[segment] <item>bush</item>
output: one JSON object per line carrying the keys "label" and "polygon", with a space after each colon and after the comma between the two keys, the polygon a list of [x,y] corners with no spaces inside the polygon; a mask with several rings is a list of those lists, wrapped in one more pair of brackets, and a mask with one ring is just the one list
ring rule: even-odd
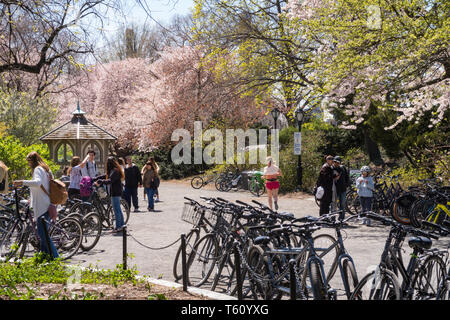
{"label": "bush", "polygon": [[50,160],[49,150],[47,145],[43,144],[35,144],[27,146],[21,143],[17,138],[7,135],[9,136],[2,136],[0,142],[0,158],[6,165],[9,169],[9,175],[12,180],[21,179],[30,179],[32,175],[26,159],[26,157],[30,152],[35,151],[40,154],[46,163],[47,163],[54,174],[58,173],[59,166]]}

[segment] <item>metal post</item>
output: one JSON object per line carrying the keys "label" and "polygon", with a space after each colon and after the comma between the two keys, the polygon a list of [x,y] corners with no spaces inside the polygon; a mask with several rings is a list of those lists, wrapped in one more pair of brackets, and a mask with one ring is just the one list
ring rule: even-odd
{"label": "metal post", "polygon": [[238,300],[243,300],[242,280],[240,255],[238,248],[239,243],[236,240],[234,243],[234,259],[236,278],[236,282],[237,290]]}
{"label": "metal post", "polygon": [[[298,156],[297,174],[297,188],[299,192],[302,186],[302,169],[301,152]],[[301,135],[302,124],[302,121],[298,121],[298,129]]]}
{"label": "metal post", "polygon": [[43,228],[46,242],[47,243],[47,247],[49,252],[50,258],[52,260],[54,259],[52,249],[50,243],[50,239],[47,227],[47,223],[44,216],[42,216],[40,217],[42,224]]}
{"label": "metal post", "polygon": [[186,261],[186,236],[187,235],[183,234],[181,236],[181,247],[182,253],[181,251],[182,259],[182,275],[183,287],[183,291],[187,292],[188,282],[187,266]]}
{"label": "metal post", "polygon": [[290,300],[296,300],[296,284],[297,286],[295,272],[294,266],[296,262],[293,258],[289,261],[290,277]]}
{"label": "metal post", "polygon": [[123,270],[127,270],[127,229],[125,225],[122,230],[123,234]]}

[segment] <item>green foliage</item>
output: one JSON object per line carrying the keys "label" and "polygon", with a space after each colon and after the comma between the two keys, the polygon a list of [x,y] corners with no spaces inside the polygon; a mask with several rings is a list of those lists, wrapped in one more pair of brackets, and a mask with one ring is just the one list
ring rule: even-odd
{"label": "green foliage", "polygon": [[[64,262],[59,259],[49,261],[43,258],[41,252],[33,257],[14,263],[4,263],[0,264],[0,299],[23,300],[36,299],[44,294],[39,291],[39,285],[51,283],[56,284],[69,284],[74,274],[74,269],[67,266]],[[89,268],[80,271],[80,278],[78,280],[80,284],[104,284],[118,286],[128,282],[136,286],[137,282],[136,278],[137,272],[135,268],[124,270],[121,265],[117,265],[116,269],[110,270],[96,270]],[[82,287],[82,294],[72,294],[66,286],[59,291],[48,296],[48,300],[95,300],[103,295],[98,296],[88,292]],[[163,295],[154,295],[159,299],[163,299]]]}
{"label": "green foliage", "polygon": [[10,90],[5,90],[0,88],[0,125],[3,129],[5,134],[14,136],[20,140],[25,145],[29,145],[38,142],[38,138],[46,132],[55,122],[57,115],[57,109],[53,107],[48,99],[32,97],[29,93],[21,92]]}
{"label": "green foliage", "polygon": [[0,145],[0,159],[8,166],[11,179],[27,179],[31,178],[31,171],[26,160],[26,157],[30,152],[35,151],[40,154],[43,159],[47,163],[54,174],[59,170],[59,165],[48,159],[50,158],[49,153],[48,146],[44,144],[35,144],[27,146],[22,143],[15,137],[7,135],[9,136],[1,136]]}

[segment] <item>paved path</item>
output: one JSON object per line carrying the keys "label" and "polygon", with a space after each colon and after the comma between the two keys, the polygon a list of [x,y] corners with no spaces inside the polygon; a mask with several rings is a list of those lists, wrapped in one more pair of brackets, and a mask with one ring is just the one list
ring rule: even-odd
{"label": "paved path", "polygon": [[[181,220],[181,214],[184,201],[183,196],[187,196],[197,200],[202,196],[210,197],[219,196],[225,199],[234,201],[238,199],[250,203],[251,199],[257,199],[248,192],[218,192],[213,186],[198,190],[191,188],[189,184],[184,181],[163,182],[159,191],[162,202],[156,203],[155,208],[158,212],[147,212],[141,189],[139,191],[139,199],[141,212],[137,213],[132,212],[128,223],[129,231],[132,237],[128,237],[128,252],[134,256],[128,260],[128,266],[135,265],[141,274],[174,282],[172,271],[173,261],[180,242],[168,248],[161,250],[151,250],[136,242],[133,237],[146,246],[154,248],[164,247],[179,239],[181,234],[189,231],[191,225]],[[359,278],[366,274],[369,267],[378,263],[388,232],[388,227],[376,226],[367,227],[355,224],[357,227],[342,230],[347,237],[344,244],[355,261],[357,271]],[[83,266],[92,265],[101,268],[113,268],[118,264],[122,263],[122,237],[114,236],[110,233],[105,233],[95,248],[88,253],[80,254],[72,258],[71,262]],[[281,196],[279,202],[279,211],[290,211],[297,217],[308,215],[318,216],[319,209],[312,196],[301,193]],[[445,247],[449,245],[449,241],[443,239],[435,243],[440,247]],[[267,203],[267,199],[265,194],[257,200],[263,203]],[[409,246],[404,244],[405,255],[410,253]],[[323,232],[333,234],[331,230],[323,229]]]}

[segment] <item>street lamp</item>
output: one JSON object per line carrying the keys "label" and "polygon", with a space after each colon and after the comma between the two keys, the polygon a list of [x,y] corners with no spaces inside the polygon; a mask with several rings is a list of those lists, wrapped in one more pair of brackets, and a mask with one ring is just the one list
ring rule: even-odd
{"label": "street lamp", "polygon": [[271,114],[274,120],[274,129],[277,129],[277,120],[280,114],[280,110],[277,108],[276,108],[271,111]]}
{"label": "street lamp", "polygon": [[[301,129],[305,114],[303,109],[299,106],[294,110],[294,115],[297,121],[299,133],[298,133],[300,140],[300,145],[301,143]],[[297,176],[297,185],[296,190],[299,191],[302,185],[302,174],[301,153],[301,144],[300,147],[300,151],[298,154]]]}

